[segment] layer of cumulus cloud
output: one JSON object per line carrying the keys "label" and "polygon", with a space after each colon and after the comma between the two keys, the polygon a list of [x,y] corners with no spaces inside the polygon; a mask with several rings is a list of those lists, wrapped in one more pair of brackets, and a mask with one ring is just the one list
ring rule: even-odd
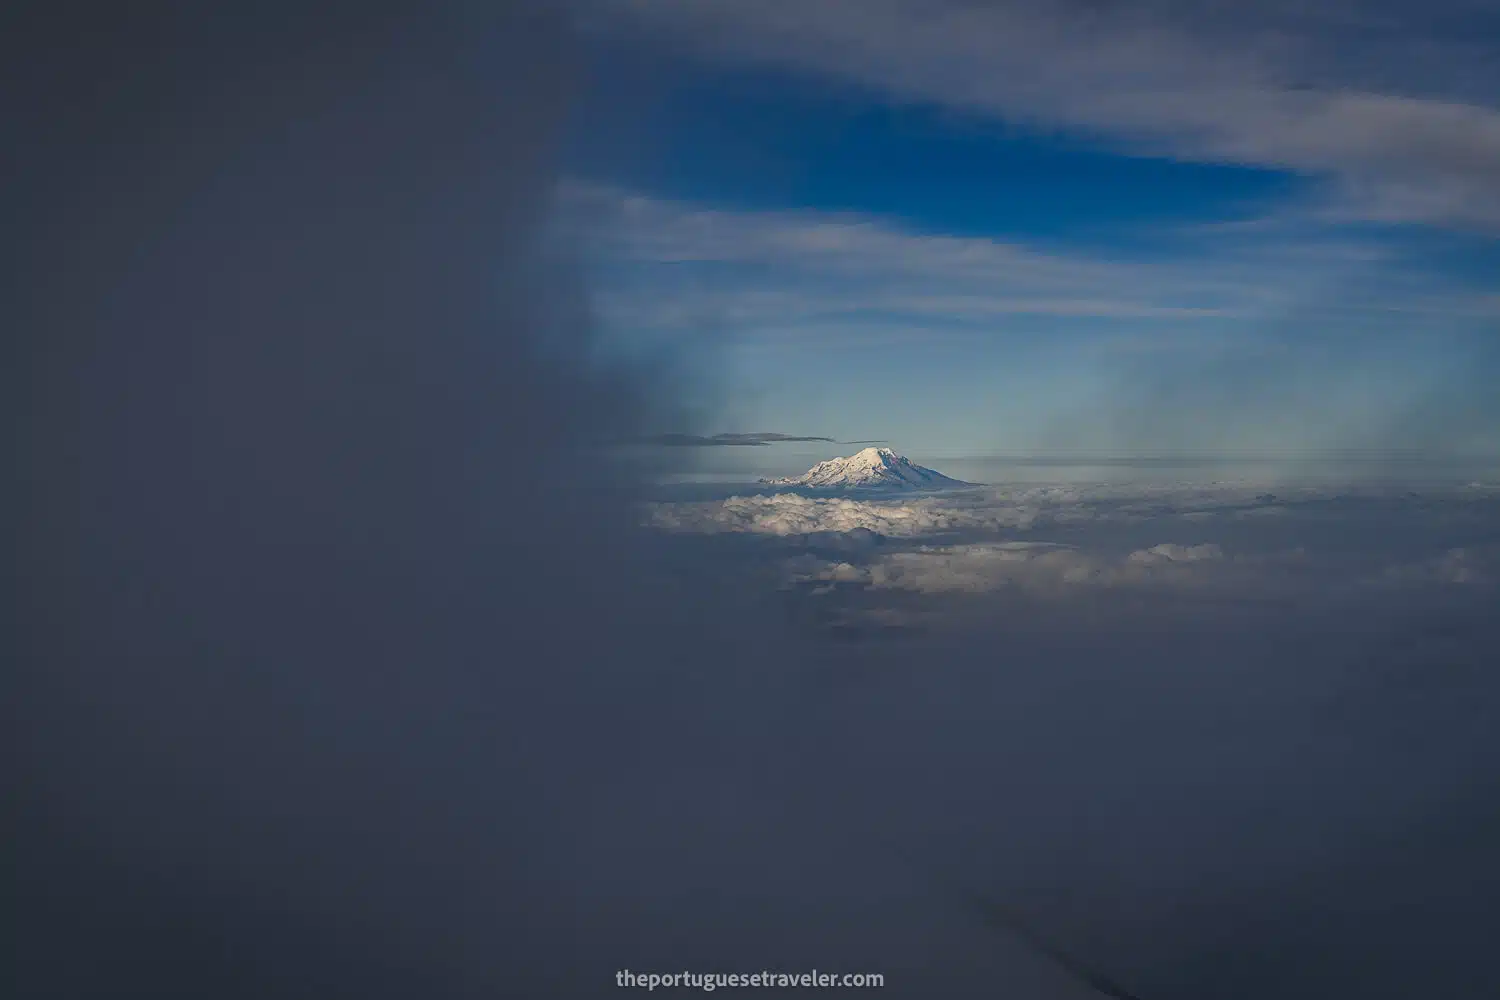
{"label": "layer of cumulus cloud", "polygon": [[[1450,487],[1418,493],[1402,488],[1282,488],[1279,495],[1254,484],[1152,485],[1112,484],[995,489],[954,497],[872,500],[780,494],[731,497],[727,500],[647,504],[643,518],[653,529],[675,536],[740,536],[765,540],[758,557],[778,566],[783,584],[812,586],[814,595],[863,591],[929,594],[1025,591],[1064,599],[1084,588],[1130,588],[1141,594],[1191,593],[1220,600],[1288,598],[1303,600],[1354,599],[1370,589],[1463,585],[1481,592],[1490,586],[1494,544],[1486,541],[1496,510],[1494,499],[1472,487]],[[1329,545],[1318,537],[1332,522],[1348,537]],[[1193,539],[1140,543],[1154,534]]]}
{"label": "layer of cumulus cloud", "polygon": [[[1095,523],[1142,523],[1165,517],[1201,523],[1263,521],[1332,508],[1354,513],[1395,508],[1411,513],[1431,512],[1443,517],[1484,517],[1495,508],[1492,492],[1480,484],[1430,488],[1418,494],[1405,485],[1274,486],[1252,483],[1157,484],[1107,483],[1099,484],[998,487],[955,495],[902,499],[857,499],[784,492],[738,496],[709,501],[650,501],[643,506],[645,520],[660,530],[690,533],[734,532],[782,536],[862,530],[899,539],[954,532],[1025,531],[1041,526]],[[1158,554],[1164,558],[1190,558],[1172,550]]]}

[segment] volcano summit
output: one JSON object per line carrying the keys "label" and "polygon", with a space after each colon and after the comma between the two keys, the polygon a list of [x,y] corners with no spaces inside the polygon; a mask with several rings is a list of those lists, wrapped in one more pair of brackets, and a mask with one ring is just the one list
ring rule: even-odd
{"label": "volcano summit", "polygon": [[888,448],[871,447],[845,458],[835,458],[820,463],[799,477],[760,480],[764,484],[778,486],[793,486],[832,490],[923,490],[965,487],[971,484],[950,478],[930,469],[917,465]]}

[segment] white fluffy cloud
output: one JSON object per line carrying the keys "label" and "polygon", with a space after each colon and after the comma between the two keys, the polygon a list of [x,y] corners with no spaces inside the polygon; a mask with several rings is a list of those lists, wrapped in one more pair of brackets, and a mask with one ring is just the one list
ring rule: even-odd
{"label": "white fluffy cloud", "polygon": [[907,538],[966,529],[1028,528],[1038,515],[1036,509],[1025,505],[961,506],[939,498],[926,498],[907,502],[865,501],[839,497],[810,497],[789,493],[765,496],[732,497],[721,502],[653,505],[649,517],[655,526],[669,530],[708,532],[730,531],[785,536],[830,532],[850,532],[862,529],[885,536]]}
{"label": "white fluffy cloud", "polygon": [[[1198,522],[1222,517],[1237,520],[1287,514],[1285,502],[1327,499],[1336,494],[1309,486],[1282,490],[1280,494],[1270,494],[1263,485],[1233,483],[1196,485],[1109,484],[1009,487],[908,499],[861,499],[782,493],[731,497],[722,501],[657,503],[647,506],[648,522],[667,531],[708,533],[737,532],[783,536],[862,530],[893,538],[912,538],[950,532],[1026,530],[1045,524],[1061,525],[1100,521],[1138,523],[1169,516]],[[1178,554],[1156,553],[1163,558],[1204,558],[1204,553]],[[1342,490],[1340,496],[1360,495],[1360,491]]]}
{"label": "white fluffy cloud", "polygon": [[1164,563],[1188,563],[1211,560],[1219,560],[1223,558],[1223,552],[1217,544],[1205,544],[1190,546],[1168,543],[1162,543],[1148,549],[1132,552],[1129,557],[1130,562],[1145,565],[1158,565]]}
{"label": "white fluffy cloud", "polygon": [[1204,586],[1213,580],[1205,571],[1192,572],[1188,564],[1221,562],[1224,556],[1217,545],[1185,546],[1167,542],[1120,557],[1088,552],[1077,547],[1037,542],[1003,542],[946,546],[922,546],[912,550],[879,555],[863,564],[804,556],[788,562],[792,581],[837,584],[860,584],[875,590],[903,590],[929,594],[960,592],[976,593],[1012,587],[1045,592],[1080,586]]}

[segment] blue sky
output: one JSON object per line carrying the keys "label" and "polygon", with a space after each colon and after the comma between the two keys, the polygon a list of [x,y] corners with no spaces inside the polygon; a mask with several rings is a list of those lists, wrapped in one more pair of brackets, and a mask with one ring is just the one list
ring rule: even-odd
{"label": "blue sky", "polygon": [[586,249],[600,324],[620,350],[674,349],[701,372],[702,431],[768,431],[888,440],[913,456],[1039,453],[1320,453],[1336,449],[1500,453],[1500,91],[1497,18],[1465,0],[1325,6],[1311,14],[1275,1],[1247,10],[1150,2],[1130,5],[824,0],[816,3],[601,0],[578,5],[592,61],[571,127],[559,203],[565,231]]}

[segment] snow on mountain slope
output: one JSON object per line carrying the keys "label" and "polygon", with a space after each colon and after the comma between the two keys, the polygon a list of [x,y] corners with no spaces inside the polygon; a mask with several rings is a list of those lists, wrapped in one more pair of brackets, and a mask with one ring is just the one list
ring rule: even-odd
{"label": "snow on mountain slope", "polygon": [[888,448],[870,447],[846,458],[837,458],[819,463],[802,476],[761,481],[770,485],[795,486],[823,489],[883,489],[910,490],[961,487],[969,484],[944,476],[931,469],[916,465]]}

